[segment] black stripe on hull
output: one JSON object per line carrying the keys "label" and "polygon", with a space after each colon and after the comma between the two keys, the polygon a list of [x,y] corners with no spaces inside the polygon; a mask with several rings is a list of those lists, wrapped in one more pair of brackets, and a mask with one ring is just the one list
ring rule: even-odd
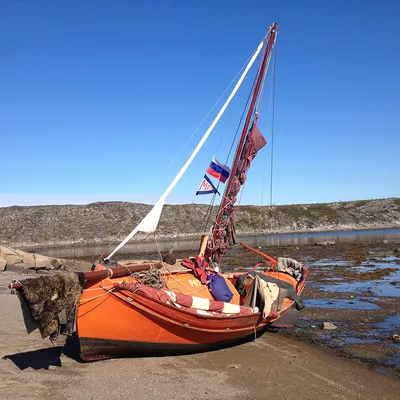
{"label": "black stripe on hull", "polygon": [[[227,341],[203,344],[190,344],[184,345],[164,343],[133,342],[129,341],[101,339],[97,338],[79,338],[80,348],[80,357],[85,361],[91,361],[112,358],[131,357],[154,356],[170,356],[205,352],[241,344],[254,340],[255,336],[254,333],[247,336]],[[265,329],[257,332],[257,337],[261,336]]]}

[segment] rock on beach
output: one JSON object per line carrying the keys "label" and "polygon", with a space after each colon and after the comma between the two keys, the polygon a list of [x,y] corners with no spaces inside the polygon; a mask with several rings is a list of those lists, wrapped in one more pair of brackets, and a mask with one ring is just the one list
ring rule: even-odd
{"label": "rock on beach", "polygon": [[75,266],[79,268],[88,269],[91,264],[81,261],[60,259],[46,256],[34,253],[30,253],[4,246],[0,246],[0,271],[11,271],[21,272],[28,269],[35,270],[63,270],[70,266],[73,267]]}

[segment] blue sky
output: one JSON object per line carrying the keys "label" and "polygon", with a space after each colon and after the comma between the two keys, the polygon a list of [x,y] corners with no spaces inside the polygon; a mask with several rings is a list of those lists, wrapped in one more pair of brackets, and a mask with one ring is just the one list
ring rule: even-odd
{"label": "blue sky", "polygon": [[[273,186],[273,204],[327,202],[400,196],[400,78],[400,24],[400,1],[359,0],[175,1],[22,1],[0,3],[0,95],[1,181],[0,206],[66,203],[85,203],[108,200],[155,202],[187,159],[212,119],[208,119],[164,175],[160,177],[209,110],[254,50],[273,21],[279,24],[277,43]],[[168,203],[204,202],[210,199],[193,196],[213,155],[223,160],[237,125],[255,73],[254,68],[215,131],[169,198]],[[255,158],[241,203],[252,204],[269,204],[270,145]],[[259,125],[267,140],[271,143],[270,102],[270,78],[265,89]]]}

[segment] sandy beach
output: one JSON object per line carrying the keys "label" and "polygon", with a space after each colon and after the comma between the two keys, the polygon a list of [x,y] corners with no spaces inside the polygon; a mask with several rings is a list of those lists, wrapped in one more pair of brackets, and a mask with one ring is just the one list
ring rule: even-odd
{"label": "sandy beach", "polygon": [[257,340],[238,346],[207,353],[175,357],[116,359],[83,364],[76,356],[76,349],[74,341],[68,341],[65,347],[63,340],[53,346],[47,339],[43,341],[37,331],[28,336],[25,330],[17,297],[9,293],[5,286],[13,279],[22,277],[16,272],[7,271],[0,274],[0,357],[0,400],[34,398],[46,400],[132,398],[149,399],[262,399],[273,397],[279,399],[397,399],[400,392],[400,379],[395,376],[380,374],[358,361],[339,357],[328,349],[286,336],[280,332],[267,332]]}

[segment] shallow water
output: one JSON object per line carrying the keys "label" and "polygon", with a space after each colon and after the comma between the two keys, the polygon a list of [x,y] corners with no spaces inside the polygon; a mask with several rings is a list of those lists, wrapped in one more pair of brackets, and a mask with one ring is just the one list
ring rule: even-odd
{"label": "shallow water", "polygon": [[398,239],[400,238],[400,228],[395,228],[391,229],[357,230],[346,231],[326,232],[316,232],[294,233],[270,235],[251,237],[243,237],[241,241],[252,246],[256,245],[263,247],[274,246],[297,245],[308,245],[326,241],[333,241],[343,243],[361,243],[367,241],[378,241]]}
{"label": "shallow water", "polygon": [[381,308],[377,305],[369,302],[363,301],[356,299],[347,300],[341,299],[310,299],[303,301],[307,307],[330,308],[343,309],[366,310],[377,310]]}
{"label": "shallow water", "polygon": [[[400,352],[399,350],[399,354],[394,355],[388,358],[385,363],[391,365],[400,365]],[[400,347],[399,345],[399,349],[400,351]]]}
{"label": "shallow water", "polygon": [[[388,331],[395,330],[400,331],[400,314],[395,314],[397,315],[392,315],[387,317],[383,322],[377,324],[377,326],[378,326],[386,331]],[[399,334],[400,334],[400,332],[396,332]]]}
{"label": "shallow water", "polygon": [[343,282],[321,286],[321,290],[325,291],[334,292],[351,292],[358,293],[369,292],[377,296],[394,297],[400,297],[400,286],[396,286],[391,283],[391,281],[395,281],[400,279],[400,270],[395,273],[391,274],[387,277],[380,280],[376,280],[348,283],[350,282]]}
{"label": "shallow water", "polygon": [[342,266],[340,267],[350,266],[350,262],[348,261],[336,261],[333,259],[321,259],[316,261],[308,263],[307,262],[307,267],[311,268],[316,267],[335,267]]}
{"label": "shallow water", "polygon": [[[358,266],[352,266],[350,261],[334,262],[329,263],[327,262],[310,264],[312,266],[328,267],[332,266],[332,272],[333,276],[335,267],[347,267],[354,273],[352,281],[348,281],[338,280],[336,276],[332,282],[332,283],[321,285],[320,289],[324,291],[333,292],[354,292],[359,293],[368,292],[378,296],[395,297],[400,297],[400,286],[398,283],[400,280],[400,265],[398,265],[398,258],[393,256],[385,257],[380,260],[373,260],[369,259],[365,261]],[[378,270],[388,268],[395,268],[395,271],[379,279],[368,280],[364,281],[357,281],[357,274],[368,273]]]}

